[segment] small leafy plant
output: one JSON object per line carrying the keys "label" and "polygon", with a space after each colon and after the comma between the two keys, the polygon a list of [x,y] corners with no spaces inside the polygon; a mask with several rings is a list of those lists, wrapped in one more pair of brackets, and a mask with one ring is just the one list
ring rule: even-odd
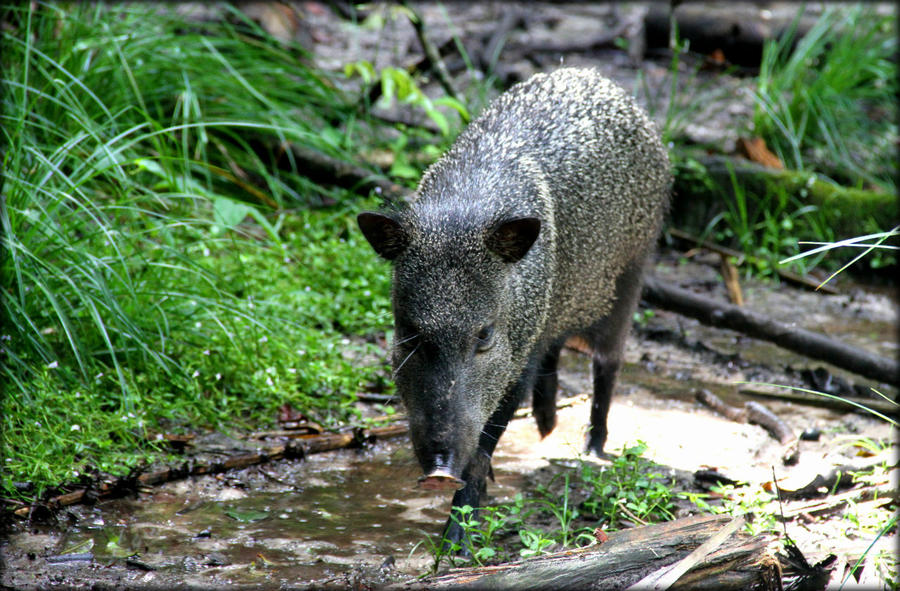
{"label": "small leafy plant", "polygon": [[675,496],[667,482],[642,455],[646,450],[646,444],[639,442],[633,446],[624,448],[620,456],[614,459],[611,466],[601,468],[585,459],[579,459],[577,468],[568,468],[552,477],[546,484],[537,486],[533,494],[527,497],[517,494],[512,502],[478,509],[467,506],[455,509],[450,516],[464,529],[463,543],[451,543],[437,536],[427,536],[426,540],[434,559],[433,572],[437,571],[444,559],[453,566],[474,564],[481,565],[503,562],[517,556],[529,558],[572,547],[582,547],[596,542],[592,531],[599,526],[614,531],[622,522],[647,523],[672,519]]}
{"label": "small leafy plant", "polygon": [[467,122],[470,118],[469,112],[465,105],[453,97],[446,96],[435,99],[431,99],[423,92],[410,73],[406,70],[388,66],[377,72],[373,64],[365,59],[344,65],[344,73],[346,77],[360,76],[367,87],[377,80],[380,84],[381,90],[380,101],[384,104],[389,104],[396,98],[400,102],[422,109],[431,121],[439,128],[442,135],[446,137],[450,136],[451,130],[450,124],[447,118],[437,107],[448,107],[456,111],[463,122]]}
{"label": "small leafy plant", "polygon": [[599,468],[595,465],[585,462],[581,463],[581,481],[589,487],[587,497],[582,503],[585,512],[600,523],[605,523],[612,527],[623,519],[639,524],[669,520],[673,519],[674,495],[671,488],[674,482],[666,480],[659,472],[653,471],[653,464],[641,456],[648,447],[643,441],[624,449],[621,454],[613,460],[611,466]]}
{"label": "small leafy plant", "polygon": [[452,543],[442,537],[435,543],[435,535],[426,537],[435,561],[432,571],[436,572],[443,560],[448,560],[452,566],[474,563],[480,566],[506,557],[496,544],[498,535],[521,521],[525,504],[521,494],[517,494],[513,503],[490,507],[485,507],[478,510],[468,505],[454,509],[450,516],[464,531],[463,543]]}

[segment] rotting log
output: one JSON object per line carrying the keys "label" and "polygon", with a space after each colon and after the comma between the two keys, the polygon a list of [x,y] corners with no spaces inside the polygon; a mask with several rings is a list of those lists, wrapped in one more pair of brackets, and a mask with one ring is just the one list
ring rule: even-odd
{"label": "rotting log", "polygon": [[[805,171],[769,168],[739,157],[711,156],[695,152],[687,152],[683,161],[676,162],[671,219],[680,227],[703,227],[707,221],[728,208],[727,201],[735,199],[734,183],[746,193],[762,196],[767,194],[777,187],[789,195],[799,198],[804,204],[816,206],[824,221],[838,237],[843,238],[892,229],[900,215],[900,205],[894,194],[842,186],[829,181],[824,176]],[[753,216],[754,200],[748,200],[748,215]],[[690,162],[698,163],[703,168],[701,172]]]}
{"label": "rotting log", "polygon": [[[458,589],[512,590],[623,589],[662,569],[676,564],[729,525],[733,518],[725,515],[703,515],[610,533],[606,542],[590,546],[496,566],[453,569],[444,574],[395,584],[387,588],[395,591],[405,590]],[[766,533],[752,537],[743,530],[727,536],[681,576],[671,589],[744,589],[773,583],[780,580],[780,564],[769,549],[774,538]]]}
{"label": "rotting log", "polygon": [[686,316],[694,318],[706,325],[733,330],[757,339],[765,340],[807,357],[823,361],[868,378],[892,385],[900,385],[900,368],[897,361],[856,348],[821,334],[785,324],[759,313],[722,302],[718,302],[687,290],[664,283],[653,277],[648,277],[645,281],[642,297],[650,304]]}
{"label": "rotting log", "polygon": [[[765,6],[754,3],[724,3],[718,6],[707,3],[696,3],[667,2],[663,3],[653,3],[644,20],[647,47],[654,49],[669,49],[671,45],[671,27],[673,20],[677,27],[679,37],[690,41],[690,50],[707,55],[718,49],[722,51],[729,62],[753,69],[758,68],[762,56],[764,44],[768,41],[781,38],[790,27],[795,14],[779,16]],[[816,22],[815,14],[807,12],[799,21],[795,44]]]}

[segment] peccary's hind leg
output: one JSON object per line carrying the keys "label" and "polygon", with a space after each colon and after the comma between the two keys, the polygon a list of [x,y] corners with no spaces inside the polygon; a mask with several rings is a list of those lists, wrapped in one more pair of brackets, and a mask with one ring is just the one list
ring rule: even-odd
{"label": "peccary's hind leg", "polygon": [[466,533],[453,517],[457,509],[467,505],[477,509],[486,491],[486,479],[489,475],[492,480],[491,457],[499,439],[529,388],[533,379],[533,370],[529,370],[506,395],[483,428],[475,455],[466,467],[461,475],[466,484],[454,494],[450,516],[446,522],[443,535],[444,547],[449,549],[454,544],[458,544],[462,549],[461,554],[469,555],[464,539]]}
{"label": "peccary's hind leg", "polygon": [[621,364],[620,359],[616,357],[610,357],[602,353],[595,352],[593,356],[593,366],[594,395],[592,401],[590,423],[587,444],[587,451],[600,457],[605,457],[603,450],[608,434],[607,417],[611,401],[612,393],[617,373]]}
{"label": "peccary's hind leg", "polygon": [[563,342],[552,344],[544,356],[538,368],[535,382],[532,392],[532,406],[534,415],[541,437],[546,437],[554,428],[556,424],[556,395],[558,383],[557,368],[558,361]]}
{"label": "peccary's hind leg", "polygon": [[594,392],[587,443],[587,452],[602,456],[608,433],[607,418],[616,378],[622,362],[625,341],[632,321],[632,315],[640,295],[643,264],[634,262],[626,268],[616,281],[616,301],[610,315],[593,325],[586,333],[594,351],[592,364]]}

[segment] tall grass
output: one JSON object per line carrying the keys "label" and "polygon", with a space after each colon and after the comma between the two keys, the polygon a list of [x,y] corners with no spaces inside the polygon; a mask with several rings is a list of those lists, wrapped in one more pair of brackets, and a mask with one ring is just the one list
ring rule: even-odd
{"label": "tall grass", "polygon": [[851,186],[870,186],[889,193],[896,192],[898,122],[896,104],[898,89],[896,16],[878,14],[873,6],[858,5],[851,8],[828,6],[816,23],[801,39],[797,39],[798,18],[785,36],[765,46],[759,74],[756,105],[753,122],[756,130],[789,168],[818,171],[833,177],[837,182]]}
{"label": "tall grass", "polygon": [[149,15],[133,8],[115,8],[103,4],[63,7],[44,3],[37,11],[20,12],[20,35],[4,34],[7,51],[3,131],[8,148],[4,155],[4,283],[14,289],[3,293],[3,305],[16,339],[10,350],[9,377],[33,375],[35,363],[51,364],[69,355],[83,380],[88,377],[87,357],[103,357],[121,374],[122,363],[155,363],[165,368],[171,365],[166,334],[205,315],[225,316],[212,275],[175,244],[210,223],[210,204],[227,210],[229,199],[284,201],[303,198],[295,192],[299,171],[272,175],[272,162],[263,162],[247,144],[250,140],[297,141],[327,147],[313,126],[327,127],[319,113],[332,112],[338,95],[288,52],[261,44],[251,45],[232,27],[222,26],[218,36],[178,32],[183,23],[160,14]]}
{"label": "tall grass", "polygon": [[[884,221],[870,214],[872,199],[896,192],[898,125],[896,102],[898,87],[896,23],[893,16],[879,14],[874,6],[827,6],[814,25],[800,39],[797,32],[802,9],[784,36],[766,43],[758,76],[752,133],[762,137],[788,169],[810,172],[847,187],[865,189],[852,216],[845,209],[855,206],[848,199],[834,200],[827,206],[810,204],[805,187],[781,187],[771,183],[748,182],[743,187],[731,174],[731,182],[713,189],[722,192],[725,210],[707,223],[707,232],[756,258],[758,274],[771,274],[777,264],[792,263],[801,274],[819,263],[832,264],[819,252],[814,260],[801,261],[785,255],[796,251],[797,241],[835,241],[847,233],[866,234],[889,230],[878,226]],[[889,249],[881,249],[866,260],[869,271],[892,266],[897,259]],[[840,220],[852,219],[857,226],[850,228]]]}
{"label": "tall grass", "polygon": [[[284,215],[285,208],[317,205],[323,195],[342,201],[344,196],[309,182],[291,156],[291,141],[341,158],[365,135],[355,124],[355,108],[326,76],[306,65],[307,56],[299,46],[277,42],[235,9],[225,21],[196,26],[176,16],[170,4],[38,3],[6,9],[3,37],[2,158],[0,304],[4,318],[0,338],[4,469],[3,489],[11,490],[11,478],[32,480],[39,488],[60,478],[58,463],[99,462],[109,447],[140,446],[146,428],[170,420],[222,420],[253,407],[270,408],[285,399],[310,412],[345,418],[354,392],[373,371],[352,369],[341,354],[339,329],[368,332],[386,321],[386,288],[367,248],[348,237],[345,205],[338,214],[306,212],[296,218]],[[325,289],[367,290],[368,298],[339,297]],[[291,368],[299,350],[307,350],[317,357]],[[345,286],[334,278],[345,273],[352,278]],[[346,318],[341,327],[322,317]]]}

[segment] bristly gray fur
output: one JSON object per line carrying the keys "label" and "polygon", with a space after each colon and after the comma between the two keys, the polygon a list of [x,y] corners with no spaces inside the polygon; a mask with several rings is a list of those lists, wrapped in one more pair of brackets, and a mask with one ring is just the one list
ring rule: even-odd
{"label": "bristly gray fur", "polygon": [[[524,277],[513,292],[531,302],[520,321],[532,327],[519,342],[524,348],[557,335],[584,328],[611,311],[615,280],[627,263],[647,256],[657,237],[670,192],[671,175],[668,158],[651,121],[621,88],[591,69],[563,68],[549,74],[539,74],[507,90],[464,130],[450,150],[426,171],[414,196],[406,220],[414,230],[414,240],[425,242],[461,242],[460,228],[452,219],[469,221],[464,226],[470,231],[512,215],[535,215],[543,220],[540,238],[515,274]],[[425,256],[419,262],[423,267],[434,264]],[[467,239],[472,246],[478,243],[473,236]],[[517,354],[516,365],[525,361]]]}
{"label": "bristly gray fur", "polygon": [[469,482],[454,496],[454,506],[477,505],[494,446],[519,400],[535,387],[536,414],[542,433],[549,432],[555,421],[556,360],[564,337],[574,333],[590,334],[594,350],[595,390],[589,448],[602,453],[610,391],[621,359],[621,347],[639,291],[640,273],[656,241],[672,185],[668,158],[653,124],[621,88],[591,69],[565,68],[521,82],[499,97],[463,131],[449,151],[427,170],[407,207],[387,214],[360,213],[360,226],[377,252],[394,262],[393,302],[397,332],[393,355],[397,391],[407,406],[415,450],[425,473],[462,475]]}

